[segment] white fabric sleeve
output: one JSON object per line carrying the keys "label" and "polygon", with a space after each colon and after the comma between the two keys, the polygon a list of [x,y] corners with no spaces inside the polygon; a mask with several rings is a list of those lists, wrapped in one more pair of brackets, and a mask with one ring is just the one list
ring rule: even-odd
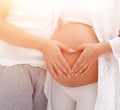
{"label": "white fabric sleeve", "polygon": [[116,59],[120,59],[120,37],[117,37],[109,41],[110,44],[114,55],[116,58]]}
{"label": "white fabric sleeve", "polygon": [[117,61],[118,59],[119,70],[120,72],[120,37],[117,37],[109,41],[114,55],[116,58]]}

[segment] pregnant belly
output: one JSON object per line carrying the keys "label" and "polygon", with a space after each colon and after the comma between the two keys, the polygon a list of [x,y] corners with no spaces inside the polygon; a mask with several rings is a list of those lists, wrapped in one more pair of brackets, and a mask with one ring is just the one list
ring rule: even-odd
{"label": "pregnant belly", "polygon": [[[73,48],[78,45],[86,43],[94,43],[98,42],[97,38],[94,32],[90,26],[78,23],[68,23],[70,24],[66,24],[60,31],[56,32],[54,36],[53,35],[52,39],[61,41],[62,42],[68,46],[72,48]],[[62,75],[59,75],[56,79],[53,75],[52,77],[58,82],[66,86],[72,86],[70,87],[77,86],[81,86],[86,85],[88,84],[97,82],[98,72],[98,63],[96,60],[96,63],[92,66],[93,67],[89,69],[86,74],[81,77],[80,75],[74,76],[69,77],[71,78],[64,79]],[[73,54],[69,54],[63,51],[62,50],[63,54],[63,55],[71,67],[72,67],[72,66],[81,53],[79,52]]]}

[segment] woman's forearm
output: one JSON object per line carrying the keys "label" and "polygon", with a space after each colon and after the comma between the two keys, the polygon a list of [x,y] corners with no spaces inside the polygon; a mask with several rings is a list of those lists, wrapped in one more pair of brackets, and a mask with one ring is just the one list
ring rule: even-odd
{"label": "woman's forearm", "polygon": [[103,43],[99,43],[99,50],[100,54],[102,54],[111,53],[112,51],[112,49],[109,42],[101,42]]}
{"label": "woman's forearm", "polygon": [[13,45],[22,47],[27,48],[37,49],[38,50],[43,51],[44,45],[45,45],[47,41],[44,39],[36,36],[30,35],[32,34],[27,33],[11,24],[6,21],[1,19],[0,22],[0,39]]}

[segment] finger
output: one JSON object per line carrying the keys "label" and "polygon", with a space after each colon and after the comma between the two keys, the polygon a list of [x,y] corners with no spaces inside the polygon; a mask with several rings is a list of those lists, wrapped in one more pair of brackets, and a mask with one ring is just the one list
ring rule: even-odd
{"label": "finger", "polygon": [[58,65],[56,65],[55,69],[56,67],[56,73],[58,71],[60,73],[57,73],[61,75],[65,78],[63,79],[66,79],[68,78],[67,74],[62,71],[62,68],[58,67]]}
{"label": "finger", "polygon": [[84,76],[87,71],[92,67],[90,66],[88,66],[82,74],[81,72],[81,76]]}
{"label": "finger", "polygon": [[85,64],[85,65],[76,72],[75,75],[76,76],[83,73],[84,72],[85,72],[88,66],[88,65]]}
{"label": "finger", "polygon": [[66,69],[65,69],[64,65],[61,64],[57,62],[56,64],[58,69],[60,70],[62,75],[67,78],[68,77],[70,77],[70,75]]}
{"label": "finger", "polygon": [[81,77],[85,75],[85,74],[91,67],[92,66],[88,66],[85,70],[86,71],[83,71],[80,75]]}
{"label": "finger", "polygon": [[54,68],[50,63],[48,66],[47,64],[47,68],[50,73],[51,74],[55,77],[58,77],[58,75]]}
{"label": "finger", "polygon": [[61,53],[58,58],[59,60],[57,61],[59,61],[61,65],[60,64],[61,68],[63,68],[64,73],[67,73],[68,75],[72,73],[71,68],[68,63],[62,55]]}
{"label": "finger", "polygon": [[74,50],[68,47],[62,43],[59,43],[59,47],[63,50],[69,53],[73,53],[74,51]]}
{"label": "finger", "polygon": [[82,68],[84,64],[85,64],[87,63],[84,63],[88,61],[85,61],[85,57],[83,53],[82,53],[73,65],[72,70],[72,72],[74,72],[78,71],[78,69]]}
{"label": "finger", "polygon": [[83,62],[80,57],[79,57],[75,63],[73,65],[72,70],[72,74],[74,72],[75,73],[76,72],[84,65]]}
{"label": "finger", "polygon": [[55,64],[54,67],[57,74],[58,72],[58,75],[63,75],[63,76],[66,80],[67,76],[62,70],[63,69],[59,67],[61,66]]}
{"label": "finger", "polygon": [[80,46],[76,46],[74,49],[75,52],[82,51],[85,47],[85,45],[78,45]]}

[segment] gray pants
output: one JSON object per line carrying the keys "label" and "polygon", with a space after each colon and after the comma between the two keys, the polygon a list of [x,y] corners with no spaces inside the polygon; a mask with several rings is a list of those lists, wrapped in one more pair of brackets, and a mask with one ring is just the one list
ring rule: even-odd
{"label": "gray pants", "polygon": [[0,110],[46,110],[47,102],[46,98],[43,91],[43,87],[45,78],[46,72],[45,70],[37,67],[35,67],[28,65],[17,65],[15,66],[9,66],[11,67],[4,66],[0,66]]}

